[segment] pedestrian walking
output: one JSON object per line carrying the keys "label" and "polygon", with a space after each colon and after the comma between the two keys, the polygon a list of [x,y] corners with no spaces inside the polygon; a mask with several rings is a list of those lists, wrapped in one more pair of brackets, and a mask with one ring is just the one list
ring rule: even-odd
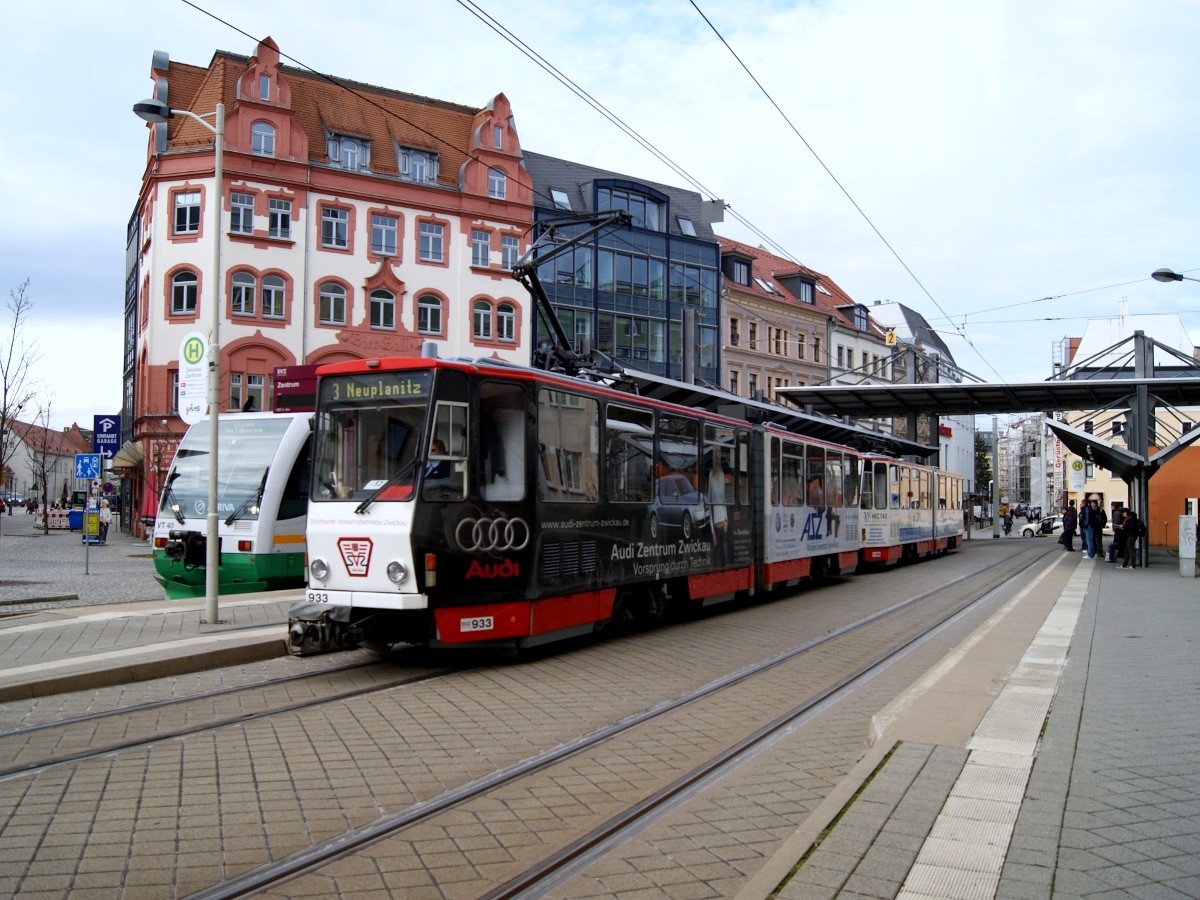
{"label": "pedestrian walking", "polygon": [[1089,515],[1089,524],[1092,536],[1089,557],[1094,559],[1098,553],[1104,555],[1103,530],[1107,523],[1107,516],[1098,500],[1094,499],[1091,502],[1091,509]]}
{"label": "pedestrian walking", "polygon": [[1074,552],[1073,541],[1078,521],[1077,513],[1074,500],[1070,500],[1067,507],[1064,508],[1062,518],[1063,532],[1061,540],[1065,550],[1069,552]]}

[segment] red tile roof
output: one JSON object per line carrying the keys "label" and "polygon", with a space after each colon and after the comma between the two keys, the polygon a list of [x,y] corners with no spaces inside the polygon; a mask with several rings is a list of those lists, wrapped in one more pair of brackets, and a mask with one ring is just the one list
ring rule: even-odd
{"label": "red tile roof", "polygon": [[[397,160],[391,150],[393,143],[435,151],[440,155],[438,183],[456,187],[460,168],[470,153],[473,121],[480,109],[339,78],[335,79],[295,67],[280,65],[279,72],[291,89],[291,108],[296,124],[306,133],[311,161],[326,162],[326,133],[331,131],[368,140],[377,151],[371,153],[370,170],[383,175],[398,175]],[[218,50],[207,68],[170,61],[167,72],[170,105],[203,115],[214,109],[218,101],[225,102],[228,117],[238,102],[237,83],[253,61],[248,57]],[[193,120],[182,116],[171,119],[168,137],[173,148],[212,145],[212,133]]]}
{"label": "red tile roof", "polygon": [[[777,256],[762,248],[724,237],[717,237],[722,253],[731,252],[751,257],[751,286],[738,285],[738,289],[766,298],[781,299],[761,289],[754,281],[754,277],[762,278],[783,290],[786,299],[803,307],[814,309],[832,316],[853,326],[853,317],[848,308],[857,303],[828,276],[799,263]],[[811,306],[800,302],[778,279],[799,276],[814,282],[813,301]],[[870,324],[871,334],[881,338],[885,332],[872,318]],[[822,292],[822,287],[829,293]]]}

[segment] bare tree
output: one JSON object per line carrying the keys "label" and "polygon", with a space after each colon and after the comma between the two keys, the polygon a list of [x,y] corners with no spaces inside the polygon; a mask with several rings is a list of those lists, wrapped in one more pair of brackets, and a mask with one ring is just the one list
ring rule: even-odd
{"label": "bare tree", "polygon": [[29,278],[11,291],[7,307],[9,314],[6,333],[0,333],[0,472],[11,471],[10,463],[19,446],[19,439],[12,433],[11,422],[19,419],[22,411],[33,399],[37,386],[31,374],[33,366],[39,358],[35,344],[26,343],[26,322],[33,308],[33,302],[29,292]]}
{"label": "bare tree", "polygon": [[57,452],[52,451],[50,437],[51,405],[48,401],[45,406],[38,409],[34,424],[41,427],[28,430],[30,439],[27,444],[29,467],[35,483],[35,492],[40,492],[41,498],[39,509],[43,534],[49,534],[49,480],[51,473],[56,471]]}

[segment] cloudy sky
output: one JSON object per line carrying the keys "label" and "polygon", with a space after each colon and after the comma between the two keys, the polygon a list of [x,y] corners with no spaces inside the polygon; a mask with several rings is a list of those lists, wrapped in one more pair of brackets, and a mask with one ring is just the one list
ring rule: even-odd
{"label": "cloudy sky", "polygon": [[[1191,334],[1200,340],[1200,283],[1158,284],[1147,276],[1164,265],[1200,279],[1200,0],[1057,0],[849,0],[803,3],[774,0],[599,0],[593,3],[529,0],[519,4],[358,0],[332,7],[308,1],[102,0],[59,5],[7,4],[0,62],[0,199],[0,284],[5,296],[28,277],[35,308],[24,336],[41,356],[36,371],[57,427],[119,411],[125,230],[145,162],[146,131],[129,107],[150,94],[150,55],[160,49],[177,61],[205,65],[217,48],[248,55],[267,34],[297,63],[337,76],[479,107],[502,91],[511,100],[524,147],[668,184],[688,184],[485,25],[469,7],[489,13],[791,256],[832,277],[860,303],[899,301],[920,310],[943,335],[960,365],[986,380],[1031,381],[1050,375],[1054,342],[1083,332],[1090,317],[1116,317],[1124,300],[1130,313],[1178,313]],[[757,244],[762,241],[729,215],[718,232]]]}

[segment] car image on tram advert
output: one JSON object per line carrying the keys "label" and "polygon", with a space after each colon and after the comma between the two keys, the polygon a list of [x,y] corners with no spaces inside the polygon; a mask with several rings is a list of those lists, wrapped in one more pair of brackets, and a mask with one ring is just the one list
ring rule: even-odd
{"label": "car image on tram advert", "polygon": [[689,541],[694,533],[708,524],[707,502],[686,477],[681,475],[668,475],[657,479],[654,499],[649,510],[648,524],[650,537],[656,539],[670,535],[677,535]]}

